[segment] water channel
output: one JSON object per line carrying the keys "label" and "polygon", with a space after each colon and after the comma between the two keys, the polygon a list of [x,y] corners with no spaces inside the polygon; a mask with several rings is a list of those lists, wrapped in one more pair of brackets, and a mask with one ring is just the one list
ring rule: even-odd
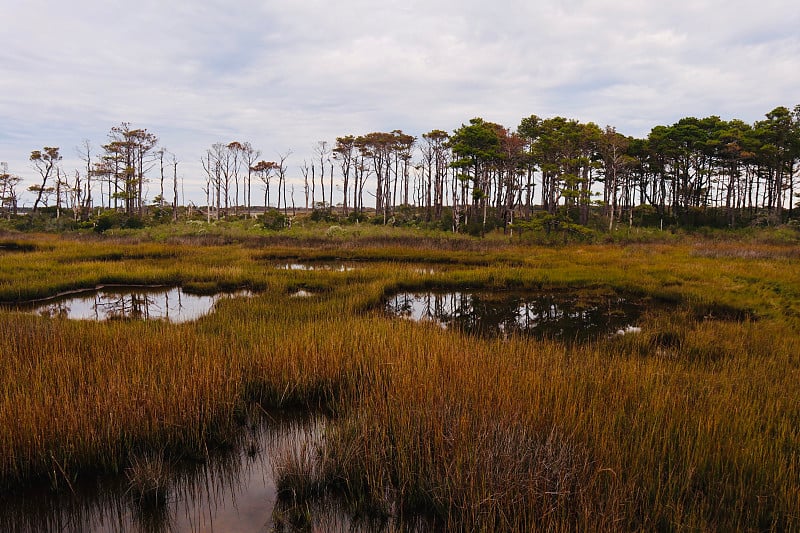
{"label": "water channel", "polygon": [[[227,450],[214,452],[202,461],[188,460],[172,463],[169,467],[170,474],[166,489],[167,499],[162,505],[142,504],[131,492],[126,476],[74,480],[69,488],[53,492],[47,484],[40,487],[29,487],[3,494],[0,500],[0,531],[12,533],[73,532],[115,533],[120,532],[264,532],[272,531],[280,508],[273,472],[275,460],[288,450],[300,446],[309,446],[322,435],[325,422],[320,416],[302,416],[294,413],[289,415],[272,415],[244,428],[240,440]],[[326,530],[335,530],[346,521],[339,513],[320,513],[315,519]]]}

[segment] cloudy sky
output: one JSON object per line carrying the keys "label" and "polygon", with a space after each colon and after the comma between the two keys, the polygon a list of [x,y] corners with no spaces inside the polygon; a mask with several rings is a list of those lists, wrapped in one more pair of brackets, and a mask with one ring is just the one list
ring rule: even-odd
{"label": "cloudy sky", "polygon": [[676,0],[668,3],[642,0],[402,0],[277,1],[183,0],[4,0],[0,12],[0,157],[29,186],[36,176],[28,160],[31,151],[45,146],[61,146],[65,171],[80,167],[75,148],[88,138],[96,148],[107,141],[108,129],[124,121],[158,134],[161,144],[178,156],[187,198],[202,198],[200,157],[213,142],[248,141],[270,160],[291,149],[289,177],[298,177],[302,160],[311,158],[317,140],[333,141],[336,136],[400,129],[416,136],[436,128],[451,131],[476,116],[514,129],[526,115],[561,116],[613,126],[627,135],[645,136],[655,124],[672,124],[683,117],[716,115],[753,122],[778,105],[790,107],[800,103],[800,10],[794,0]]}

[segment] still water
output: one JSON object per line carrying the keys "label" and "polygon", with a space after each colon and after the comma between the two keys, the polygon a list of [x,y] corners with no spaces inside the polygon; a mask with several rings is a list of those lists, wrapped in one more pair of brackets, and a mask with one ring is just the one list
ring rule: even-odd
{"label": "still water", "polygon": [[318,263],[277,263],[274,267],[280,270],[301,271],[324,271],[347,272],[357,269],[357,266],[353,263],[338,263],[320,262]]}
{"label": "still water", "polygon": [[[278,416],[247,426],[238,442],[225,452],[216,452],[200,461],[185,461],[169,465],[171,475],[166,486],[167,501],[162,504],[142,504],[131,492],[125,476],[91,480],[73,479],[69,488],[61,481],[61,490],[54,491],[48,486],[26,488],[7,493],[0,492],[0,531],[12,533],[83,532],[111,533],[122,532],[158,533],[165,532],[267,532],[275,530],[276,521],[281,515],[281,503],[278,498],[273,472],[276,462],[289,451],[304,447],[310,450],[322,435],[325,422],[322,417]],[[340,512],[333,510],[329,512],[317,512],[311,523],[321,531],[346,531],[352,527]]]}
{"label": "still water", "polygon": [[7,307],[53,318],[102,321],[111,320],[163,320],[175,323],[192,321],[211,312],[216,302],[221,298],[250,295],[245,291],[207,295],[197,295],[186,293],[179,287],[107,287],[99,290],[84,291],[66,296]]}
{"label": "still water", "polygon": [[636,331],[637,321],[647,306],[646,301],[618,294],[584,294],[576,292],[523,294],[476,292],[426,292],[422,293],[401,293],[389,298],[386,303],[386,311],[391,315],[417,321],[430,321],[444,328],[454,328],[467,333],[490,337],[506,337],[512,335],[525,335],[540,338],[552,338],[567,341],[586,341],[602,336]]}

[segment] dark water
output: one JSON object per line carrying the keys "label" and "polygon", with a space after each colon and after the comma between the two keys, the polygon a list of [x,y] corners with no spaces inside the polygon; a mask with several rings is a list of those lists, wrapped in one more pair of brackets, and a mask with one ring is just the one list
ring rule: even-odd
{"label": "dark water", "polygon": [[221,298],[237,296],[248,296],[247,292],[217,294],[213,295],[195,295],[186,293],[179,287],[142,288],[124,287],[108,287],[99,290],[85,291],[67,296],[5,307],[30,312],[43,316],[82,320],[164,320],[175,323],[191,321],[211,312],[216,302]]}
{"label": "dark water", "polygon": [[[166,501],[161,504],[144,504],[132,494],[126,476],[88,481],[74,480],[69,487],[62,480],[58,491],[51,490],[49,486],[0,493],[0,531],[13,533],[68,532],[143,532],[265,532],[274,530],[275,518],[281,516],[282,510],[275,487],[273,467],[288,450],[305,449],[309,454],[322,434],[325,422],[323,418],[290,416],[258,423],[247,428],[240,441],[224,453],[217,452],[202,462],[171,463],[169,480],[166,486]],[[348,531],[348,522],[337,509],[322,511],[318,509],[313,521],[319,531]]]}
{"label": "dark water", "polygon": [[543,293],[535,294],[472,292],[428,292],[424,293],[401,293],[389,298],[386,303],[386,311],[391,315],[418,321],[430,321],[444,328],[454,328],[467,333],[490,337],[506,337],[512,335],[526,335],[538,338],[552,338],[567,341],[587,341],[603,336],[636,331],[637,321],[648,305],[646,301],[619,294]]}

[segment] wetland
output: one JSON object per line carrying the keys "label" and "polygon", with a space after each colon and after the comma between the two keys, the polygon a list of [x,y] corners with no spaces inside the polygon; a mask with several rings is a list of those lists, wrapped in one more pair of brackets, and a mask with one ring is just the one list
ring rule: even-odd
{"label": "wetland", "polygon": [[[45,313],[0,309],[0,428],[0,526],[9,531],[185,531],[349,529],[363,531],[416,530],[793,530],[800,527],[800,390],[800,279],[791,245],[684,240],[667,243],[543,247],[492,240],[414,242],[405,235],[389,245],[372,239],[316,243],[258,240],[162,243],[141,238],[80,240],[48,235],[26,235],[24,251],[8,245],[0,255],[0,301],[20,302],[115,285],[162,285],[167,293],[138,295],[135,302],[95,293],[87,304],[61,302]],[[70,320],[66,311],[87,306],[94,317],[119,299],[124,310],[149,302],[136,316],[156,316],[156,320]],[[214,309],[176,320],[178,307],[192,307],[190,294],[239,294],[245,297],[209,297]],[[49,512],[32,511],[43,501]]]}

